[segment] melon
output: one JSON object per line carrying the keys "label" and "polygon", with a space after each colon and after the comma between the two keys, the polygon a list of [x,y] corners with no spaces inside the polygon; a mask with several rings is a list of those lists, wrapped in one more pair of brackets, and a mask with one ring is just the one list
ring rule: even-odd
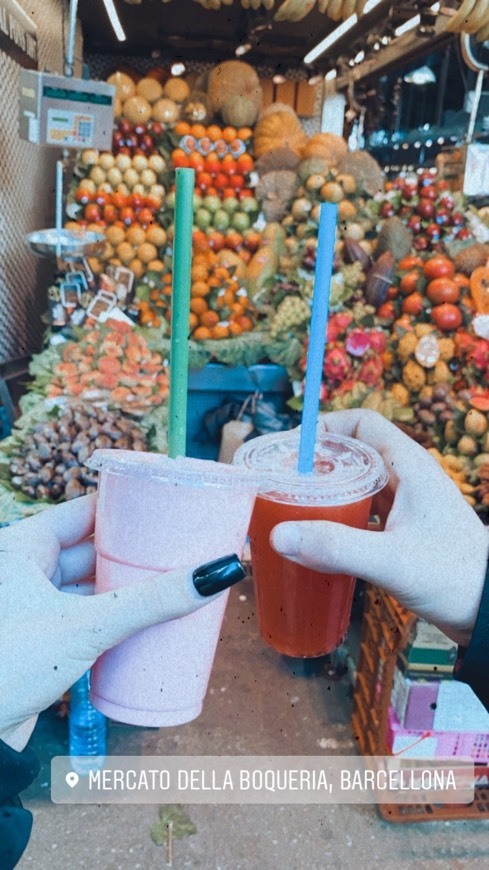
{"label": "melon", "polygon": [[172,100],[177,103],[182,103],[190,96],[190,90],[189,86],[185,80],[179,77],[170,77],[164,85],[163,92],[164,96]]}
{"label": "melon", "polygon": [[163,96],[163,86],[156,79],[149,77],[144,77],[136,84],[136,94],[145,98],[148,102],[153,103],[155,102]]}
{"label": "melon", "polygon": [[135,95],[127,100],[123,104],[123,114],[130,122],[135,124],[140,123],[146,124],[152,116],[152,108],[150,103],[142,96]]}
{"label": "melon", "polygon": [[256,100],[246,96],[238,96],[232,97],[223,104],[221,110],[221,115],[224,123],[238,128],[253,126],[257,118],[258,110]]}
{"label": "melon", "polygon": [[152,119],[160,123],[173,124],[178,120],[180,112],[179,107],[175,101],[165,97],[163,97],[153,104],[152,109]]}
{"label": "melon", "polygon": [[121,101],[123,103],[128,99],[132,97],[136,94],[136,85],[131,77],[125,73],[118,71],[116,71],[107,78],[107,83],[114,86],[116,89],[116,95]]}
{"label": "melon", "polygon": [[240,97],[245,97],[256,106],[256,117],[260,109],[262,98],[262,93],[258,76],[253,67],[241,61],[231,60],[217,65],[210,70],[208,81],[208,93],[214,112],[221,112],[225,104]]}

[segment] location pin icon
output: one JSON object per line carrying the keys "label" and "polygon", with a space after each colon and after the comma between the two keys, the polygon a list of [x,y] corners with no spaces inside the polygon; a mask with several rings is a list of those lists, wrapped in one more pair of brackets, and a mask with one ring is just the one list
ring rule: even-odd
{"label": "location pin icon", "polygon": [[67,784],[70,788],[73,788],[78,784],[79,780],[79,775],[75,772],[70,772],[66,775],[65,779]]}

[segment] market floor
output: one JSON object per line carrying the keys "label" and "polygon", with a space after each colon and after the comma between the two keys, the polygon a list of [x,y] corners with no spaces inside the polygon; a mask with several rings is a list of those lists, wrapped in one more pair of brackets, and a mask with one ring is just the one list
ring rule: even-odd
{"label": "market floor", "polygon": [[[195,868],[202,870],[339,870],[379,868],[436,868],[489,867],[489,820],[390,824],[381,818],[376,807],[369,805],[187,805],[182,808],[196,828],[196,833],[173,841],[173,854],[169,857],[166,845],[155,845],[150,829],[158,820],[158,805],[56,805],[50,802],[50,758],[67,753],[67,722],[50,710],[40,718],[32,743],[41,758],[42,770],[37,782],[25,793],[25,802],[35,815],[32,839],[18,867],[22,870],[63,870],[82,867],[91,870],[149,870]],[[191,724],[165,729],[140,729],[109,722],[108,752],[121,755],[355,755],[355,743],[350,728],[351,686],[347,676],[340,679],[323,665],[311,673],[278,655],[261,641],[256,628],[252,583],[248,579],[232,590],[203,713]]]}

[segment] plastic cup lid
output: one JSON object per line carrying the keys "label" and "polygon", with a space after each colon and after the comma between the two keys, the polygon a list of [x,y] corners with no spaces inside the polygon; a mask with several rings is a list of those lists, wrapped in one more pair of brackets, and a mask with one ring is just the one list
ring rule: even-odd
{"label": "plastic cup lid", "polygon": [[240,469],[230,465],[213,461],[184,457],[170,458],[163,454],[114,449],[96,449],[85,464],[95,470],[151,480],[198,487],[210,486],[258,488],[258,477],[244,468]]}
{"label": "plastic cup lid", "polygon": [[388,472],[382,459],[377,451],[365,443],[353,438],[323,431],[318,427],[314,457],[314,466],[311,474],[300,474],[297,470],[300,434],[298,429],[265,435],[247,442],[238,449],[232,461],[239,467],[244,467],[260,475],[261,480],[259,495],[281,502],[323,506],[345,505],[359,501],[380,491],[388,481]]}

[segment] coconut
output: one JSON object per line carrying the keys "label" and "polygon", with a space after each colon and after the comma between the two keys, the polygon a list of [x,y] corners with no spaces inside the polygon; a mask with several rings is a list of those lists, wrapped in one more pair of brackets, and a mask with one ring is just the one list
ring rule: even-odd
{"label": "coconut", "polygon": [[341,173],[351,175],[355,178],[359,188],[370,196],[374,196],[384,190],[384,180],[382,171],[376,160],[369,154],[365,151],[359,151],[357,152],[350,152],[343,157],[338,164],[338,171]]}
{"label": "coconut", "polygon": [[377,237],[376,254],[376,258],[386,251],[390,251],[394,256],[397,262],[399,261],[410,253],[412,247],[413,239],[412,232],[408,229],[400,218],[396,217],[392,217],[385,221]]}
{"label": "coconut", "polygon": [[268,172],[275,170],[288,170],[295,171],[299,164],[299,159],[296,153],[287,147],[280,147],[271,150],[263,154],[255,163],[255,168],[259,175],[264,175]]}
{"label": "coconut", "polygon": [[283,218],[287,211],[290,202],[295,195],[297,188],[297,177],[295,172],[286,170],[279,170],[266,173],[261,179],[256,189],[256,197],[261,203],[262,210],[265,218],[268,222],[279,221]]}
{"label": "coconut", "polygon": [[457,253],[454,259],[455,268],[457,272],[460,272],[469,277],[475,269],[486,264],[489,258],[489,244],[477,243],[466,246]]}

